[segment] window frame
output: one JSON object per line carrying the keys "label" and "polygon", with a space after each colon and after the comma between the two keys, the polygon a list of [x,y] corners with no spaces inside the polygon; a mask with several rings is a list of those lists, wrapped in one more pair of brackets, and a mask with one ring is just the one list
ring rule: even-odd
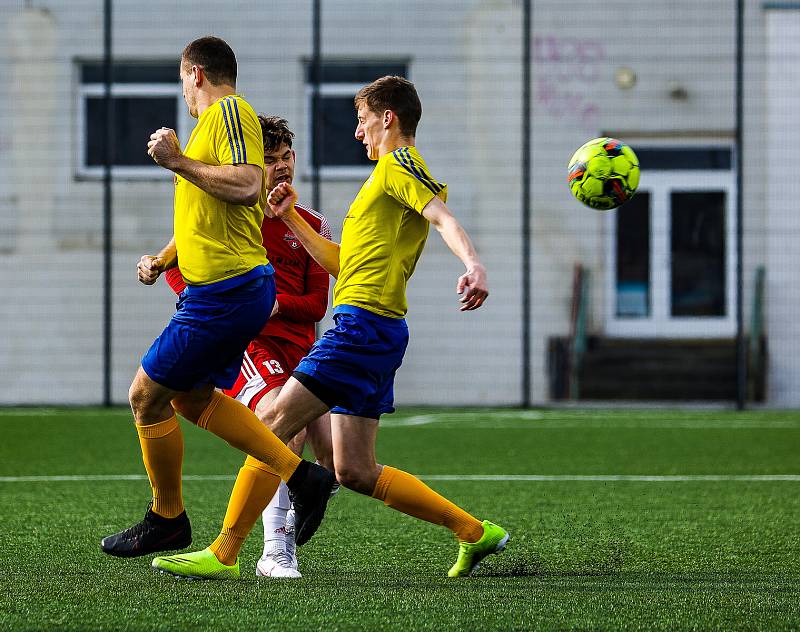
{"label": "window frame", "polygon": [[[346,58],[328,58],[322,60],[321,77],[319,84],[319,95],[321,102],[326,96],[335,97],[347,97],[354,98],[357,93],[369,81],[338,80],[334,78],[325,78],[329,73],[335,75],[344,67],[350,66],[355,69],[355,73],[343,73],[352,77],[358,73],[358,67],[367,65],[372,70],[381,69],[384,73],[399,74],[410,79],[412,60],[406,57],[380,59]],[[313,102],[314,86],[309,80],[310,60],[305,59],[304,64],[305,68],[304,79],[307,114],[306,119],[308,133],[303,143],[304,154],[302,179],[309,180],[313,178],[315,172],[312,160],[312,151],[314,140]],[[363,180],[374,170],[374,162],[364,165],[320,165],[318,175],[321,180],[330,181],[340,181]],[[353,109],[352,128],[354,134],[356,127],[356,113]],[[376,74],[373,79],[379,78]],[[357,142],[353,137],[353,143]]]}
{"label": "window frame", "polygon": [[[648,318],[618,316],[616,310],[617,293],[616,286],[616,248],[615,211],[610,212],[603,218],[606,236],[605,327],[607,334],[619,337],[727,338],[734,334],[736,326],[735,310],[737,289],[735,276],[736,256],[735,246],[736,220],[734,205],[736,190],[735,173],[732,166],[731,170],[643,170],[639,189],[650,193],[650,235],[651,312]],[[726,312],[724,316],[672,316],[670,312],[671,268],[670,236],[671,215],[670,194],[694,191],[724,191],[726,196],[725,207],[725,236],[726,240],[725,267]]]}
{"label": "window frame", "polygon": [[[104,166],[87,166],[86,161],[86,145],[87,141],[85,121],[87,104],[87,99],[105,95],[105,84],[94,82],[83,83],[81,75],[81,71],[84,66],[98,62],[81,60],[76,63],[78,86],[76,92],[77,105],[75,109],[76,123],[75,127],[77,136],[75,163],[75,180],[97,180],[103,178],[105,171]],[[136,82],[114,82],[111,86],[111,99],[119,97],[154,97],[175,96],[177,128],[176,132],[179,139],[185,142],[191,129],[190,115],[184,105],[182,87],[177,75],[174,84],[163,82],[142,83]],[[154,163],[152,166],[127,166],[111,165],[112,176],[117,179],[134,180],[145,180],[164,179],[165,170]],[[150,61],[141,63],[127,61],[118,63],[128,66],[135,65],[153,65]],[[144,142],[142,152],[147,145]]]}
{"label": "window frame", "polygon": [[[339,181],[362,179],[368,176],[374,168],[374,164],[368,165],[319,165],[319,175],[322,180]],[[306,101],[308,105],[307,124],[310,132],[304,142],[305,171],[310,179],[314,173],[314,166],[312,162],[312,152],[314,140],[314,127],[312,102],[314,90],[312,85],[306,83]],[[357,83],[341,83],[331,82],[319,84],[319,94],[320,100],[326,96],[342,97],[349,96],[353,98],[364,85]],[[354,108],[353,121],[353,131],[355,134],[356,122],[356,116]],[[354,136],[353,143],[357,142]]]}

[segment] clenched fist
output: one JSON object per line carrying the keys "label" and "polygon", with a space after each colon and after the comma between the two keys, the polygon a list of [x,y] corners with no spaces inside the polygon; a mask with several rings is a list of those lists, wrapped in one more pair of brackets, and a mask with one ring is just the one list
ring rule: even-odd
{"label": "clenched fist", "polygon": [[147,152],[157,164],[170,170],[182,153],[175,131],[169,128],[163,127],[151,134]]}
{"label": "clenched fist", "polygon": [[281,217],[293,209],[298,196],[296,191],[291,185],[286,182],[281,182],[269,193],[267,201],[272,211],[277,217]]}
{"label": "clenched fist", "polygon": [[159,257],[151,255],[143,255],[137,265],[137,275],[140,282],[146,285],[153,285],[164,269],[164,261]]}

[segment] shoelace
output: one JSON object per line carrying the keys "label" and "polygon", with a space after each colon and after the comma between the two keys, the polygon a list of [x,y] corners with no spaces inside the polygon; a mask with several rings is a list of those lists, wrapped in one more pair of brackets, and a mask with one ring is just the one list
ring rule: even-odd
{"label": "shoelace", "polygon": [[129,528],[126,532],[124,538],[126,540],[131,540],[138,537],[143,534],[148,530],[149,526],[149,522],[145,519]]}
{"label": "shoelace", "polygon": [[148,504],[144,519],[131,527],[125,532],[123,539],[129,541],[140,536],[147,530],[151,523],[148,519],[149,514],[153,506],[153,501],[151,500]]}
{"label": "shoelace", "polygon": [[287,533],[287,537],[285,545],[286,547],[286,554],[292,562],[293,566],[296,553],[296,547],[294,537],[294,531],[290,532],[292,533]]}
{"label": "shoelace", "polygon": [[288,568],[293,568],[293,561],[290,555],[285,551],[274,551],[265,557],[274,561],[277,565]]}

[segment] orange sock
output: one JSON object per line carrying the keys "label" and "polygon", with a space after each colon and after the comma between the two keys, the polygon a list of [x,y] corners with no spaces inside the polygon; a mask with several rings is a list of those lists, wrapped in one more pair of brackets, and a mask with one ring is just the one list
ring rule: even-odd
{"label": "orange sock", "polygon": [[459,507],[434,491],[411,474],[388,466],[383,466],[383,471],[379,477],[372,495],[390,507],[406,514],[435,524],[442,525],[453,531],[460,541],[475,542],[483,535],[482,523]]}
{"label": "orange sock", "polygon": [[289,479],[302,460],[283,444],[258,418],[248,407],[216,390],[209,405],[203,412],[197,422],[198,427],[206,429],[223,439],[231,445],[267,465],[285,481]]}
{"label": "orange sock", "polygon": [[209,547],[221,563],[228,565],[234,564],[245,539],[277,490],[281,479],[265,465],[249,455],[240,469],[233,488],[220,534]]}
{"label": "orange sock", "polygon": [[152,425],[135,425],[139,437],[144,463],[152,489],[153,499],[152,510],[157,514],[166,518],[176,517],[184,511],[181,480],[183,451],[183,438],[177,418],[174,414],[166,420]]}

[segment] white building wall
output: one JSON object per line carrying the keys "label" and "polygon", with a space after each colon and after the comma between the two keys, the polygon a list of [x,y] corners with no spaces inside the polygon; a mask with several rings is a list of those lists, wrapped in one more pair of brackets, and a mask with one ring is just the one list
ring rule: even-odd
{"label": "white building wall", "polygon": [[797,278],[798,263],[800,259],[800,222],[798,215],[797,201],[800,197],[800,183],[798,179],[787,175],[787,166],[800,140],[800,128],[797,124],[800,78],[800,10],[777,10],[768,12],[766,24],[767,34],[766,110],[767,122],[767,186],[766,207],[767,261],[768,329],[770,349],[769,382],[769,402],[782,406],[800,406],[800,341],[797,324],[800,313],[800,285]]}
{"label": "white building wall", "polygon": [[[473,313],[459,313],[454,288],[461,267],[433,233],[409,289],[412,342],[396,388],[398,404],[515,404],[521,401],[521,66],[521,3],[517,0],[429,2],[388,0],[365,7],[341,0],[323,2],[323,56],[341,59],[407,58],[425,109],[417,142],[434,176],[449,184],[449,204],[472,235],[488,267],[492,295],[484,308]],[[565,184],[567,158],[584,140],[607,133],[649,139],[734,138],[734,12],[729,0],[589,3],[566,11],[562,1],[542,0],[533,3],[533,76],[532,253],[533,402],[547,401],[545,357],[548,337],[567,333],[573,264],[579,261],[592,268],[592,331],[603,332],[606,225],[602,214],[583,208],[571,199]],[[17,80],[0,88],[0,96],[14,114],[0,116],[0,254],[4,266],[0,376],[0,403],[91,403],[101,399],[101,183],[76,179],[75,59],[102,59],[102,13],[94,0],[36,2],[33,18],[53,25],[52,60],[42,68],[54,78],[47,91],[56,105],[37,128],[48,138],[48,159],[25,167],[31,184],[17,176],[20,118],[32,110],[17,95],[32,59],[16,60],[12,23],[25,11],[18,1],[0,0],[0,14],[7,36],[0,39],[0,72]],[[311,2],[237,2],[235,10],[217,3],[182,0],[170,3],[115,0],[114,52],[120,59],[176,59],[187,41],[210,32],[227,39],[237,53],[240,68],[239,89],[258,110],[286,116],[298,134],[298,187],[308,202],[311,193],[302,152],[309,134],[303,62],[311,55]],[[173,310],[173,299],[162,283],[150,289],[136,283],[134,268],[140,254],[156,251],[171,233],[171,182],[167,173],[161,181],[115,182],[113,397],[123,403],[140,357]],[[748,0],[746,155],[746,278],[748,286],[773,231],[784,227],[765,222],[763,116],[764,16],[760,0]],[[23,190],[52,187],[52,201],[37,210],[53,224],[54,248],[28,254],[18,244],[19,227],[30,218]],[[359,181],[323,181],[322,200],[336,234]],[[794,260],[770,260],[770,335],[790,326],[791,309],[774,308],[776,275],[788,274]],[[770,400],[784,404],[793,391],[790,361],[772,366]],[[614,71],[623,65],[635,71],[638,83],[629,91],[614,84]],[[681,85],[689,98],[677,101],[668,94]]]}

